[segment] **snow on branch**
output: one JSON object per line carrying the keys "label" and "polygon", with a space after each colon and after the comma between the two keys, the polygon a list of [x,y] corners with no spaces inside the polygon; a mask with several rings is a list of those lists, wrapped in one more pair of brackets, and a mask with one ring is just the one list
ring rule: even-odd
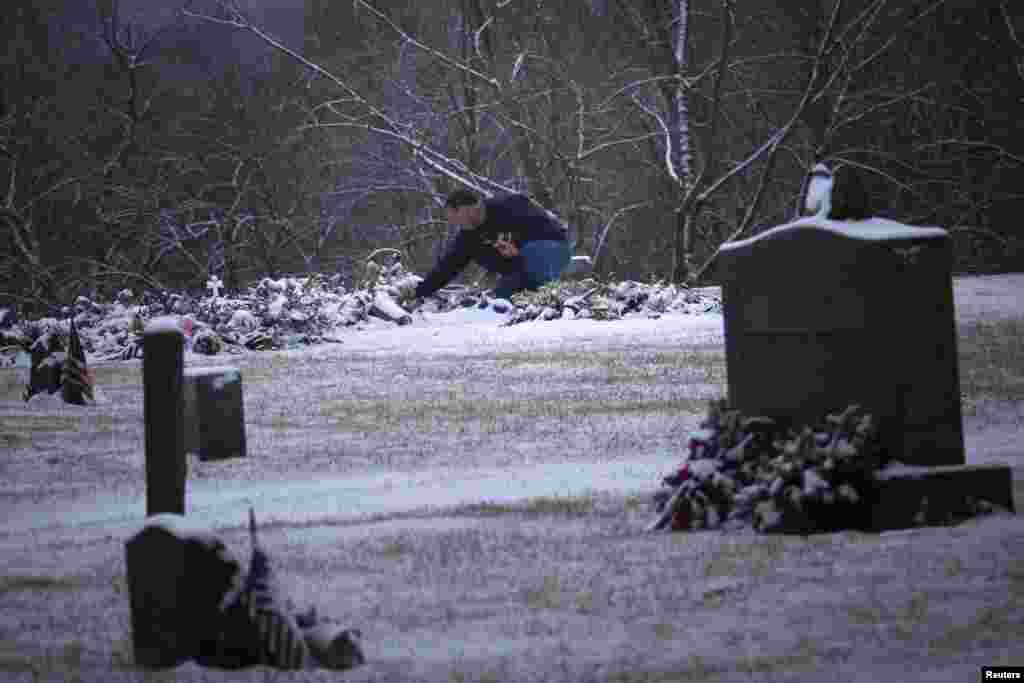
{"label": "snow on branch", "polygon": [[425,52],[437,58],[446,64],[453,67],[487,83],[496,90],[501,90],[501,83],[496,79],[484,74],[468,65],[447,55],[440,51],[421,42],[403,30],[384,13],[365,0],[355,0],[355,4],[364,8],[385,23],[404,40]]}
{"label": "snow on branch", "polygon": [[678,174],[672,159],[673,155],[672,133],[667,123],[661,115],[651,107],[645,103],[637,95],[633,94],[631,98],[634,102],[658,124],[665,139],[665,145],[664,162],[667,173],[676,186],[682,186],[683,182]]}
{"label": "snow on branch", "polygon": [[1024,41],[1021,37],[1011,18],[1011,14],[1008,8],[1008,0],[1001,0],[1000,7],[1003,17],[1008,29],[1011,40],[1020,48],[1024,49]]}
{"label": "snow on branch", "polygon": [[596,264],[601,253],[607,235],[613,223],[623,214],[632,210],[652,205],[652,201],[645,201],[632,204],[621,208],[615,211],[609,220],[607,221],[600,234],[592,258],[592,262]]}

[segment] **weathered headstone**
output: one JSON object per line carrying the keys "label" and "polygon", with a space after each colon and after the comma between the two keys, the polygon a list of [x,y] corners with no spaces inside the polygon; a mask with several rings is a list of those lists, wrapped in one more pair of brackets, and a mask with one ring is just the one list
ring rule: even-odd
{"label": "weathered headstone", "polygon": [[173,667],[214,648],[219,633],[221,601],[240,579],[240,565],[220,540],[206,529],[190,526],[186,518],[175,514],[162,514],[148,517],[143,527],[126,542],[126,563],[135,664],[145,668],[164,668]]}
{"label": "weathered headstone", "polygon": [[750,239],[723,244],[716,258],[716,272],[722,285],[730,406],[746,414],[764,415],[799,425],[818,423],[826,412],[856,403],[878,419],[883,446],[893,458],[915,465],[947,465],[965,463],[951,275],[951,247],[948,232],[937,228],[915,228],[883,219],[849,222],[810,218],[777,227]]}
{"label": "weathered headstone", "polygon": [[242,383],[241,371],[233,367],[192,367],[184,369],[184,427],[185,431],[184,444],[185,452],[196,452],[202,460],[218,460],[246,456],[246,447]]}
{"label": "weathered headstone", "polygon": [[162,513],[184,514],[186,467],[184,444],[183,361],[183,335],[176,317],[160,317],[152,320],[145,328],[143,334],[143,370],[145,437],[146,500],[147,516]]}
{"label": "weathered headstone", "polygon": [[150,669],[171,668],[191,659],[205,667],[237,669],[260,665],[283,669],[322,668],[341,670],[365,664],[359,629],[347,629],[332,620],[320,618],[315,607],[298,614],[285,594],[268,553],[257,542],[254,516],[250,510],[250,527],[254,550],[247,574],[243,573],[239,562],[213,530],[177,514],[152,515],[125,544],[134,658],[137,666]]}

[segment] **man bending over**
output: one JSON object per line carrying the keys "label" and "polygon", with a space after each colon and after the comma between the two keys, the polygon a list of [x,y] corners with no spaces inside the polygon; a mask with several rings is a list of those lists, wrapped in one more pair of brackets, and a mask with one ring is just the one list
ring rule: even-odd
{"label": "man bending over", "polygon": [[447,197],[445,205],[448,222],[462,227],[443,257],[416,288],[414,306],[447,284],[473,260],[488,271],[498,275],[494,296],[507,299],[514,293],[525,290],[534,290],[559,276],[571,258],[566,228],[523,195],[511,193],[484,200],[469,190],[456,190]]}

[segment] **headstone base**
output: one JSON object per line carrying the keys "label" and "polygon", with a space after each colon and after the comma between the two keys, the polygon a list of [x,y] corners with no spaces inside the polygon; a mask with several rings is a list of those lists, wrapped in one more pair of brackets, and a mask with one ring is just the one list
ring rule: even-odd
{"label": "headstone base", "polygon": [[876,474],[877,494],[871,515],[871,531],[881,531],[950,523],[977,515],[977,501],[984,501],[995,506],[1014,512],[1012,471],[1008,465],[996,464],[992,465],[916,466],[892,466]]}

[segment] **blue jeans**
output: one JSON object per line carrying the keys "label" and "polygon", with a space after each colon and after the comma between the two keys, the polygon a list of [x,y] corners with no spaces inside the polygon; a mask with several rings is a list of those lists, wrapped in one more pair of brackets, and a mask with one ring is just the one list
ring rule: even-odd
{"label": "blue jeans", "polygon": [[[521,269],[500,274],[495,290],[495,297],[509,299],[513,293],[525,290],[535,290],[547,283],[558,278],[570,260],[570,249],[568,241],[556,240],[529,241],[520,248],[520,257]],[[480,264],[492,272],[498,270],[485,261]]]}

